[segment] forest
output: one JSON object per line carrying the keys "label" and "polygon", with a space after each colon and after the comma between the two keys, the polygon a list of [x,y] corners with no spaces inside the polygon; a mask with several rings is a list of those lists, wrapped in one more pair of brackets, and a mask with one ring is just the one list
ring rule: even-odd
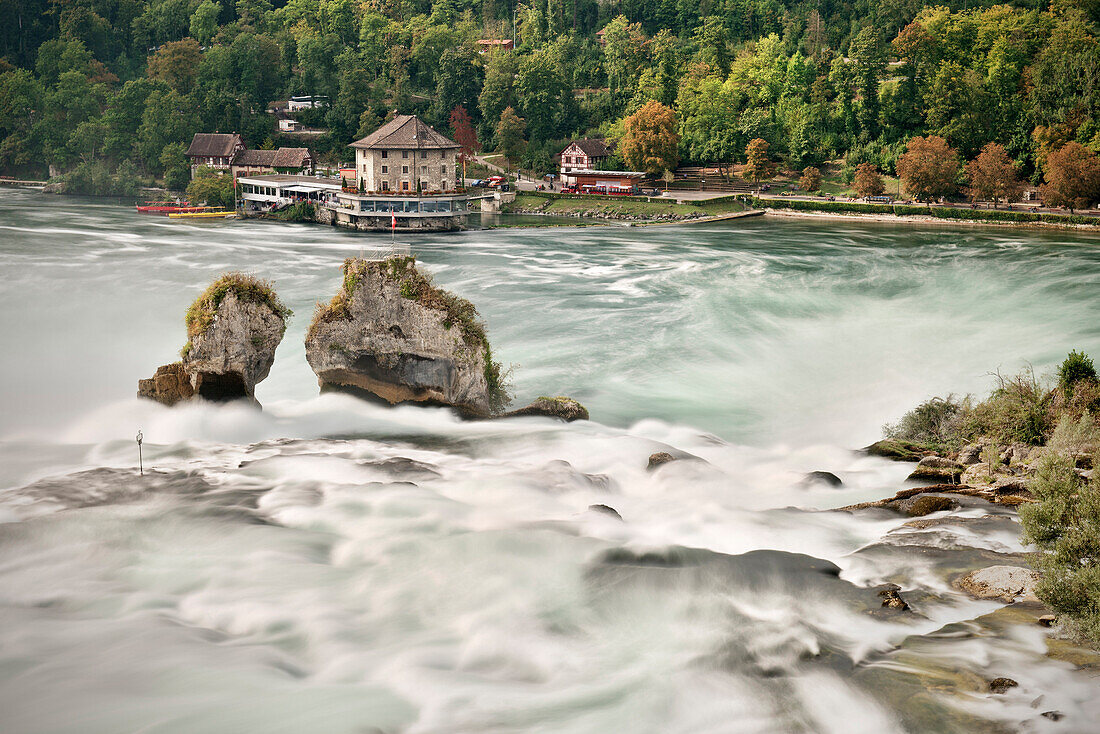
{"label": "forest", "polygon": [[[469,119],[468,147],[503,151],[516,166],[540,173],[555,169],[555,156],[573,136],[600,136],[623,142],[608,167],[642,160],[654,173],[683,164],[743,164],[754,146],[772,165],[796,172],[838,160],[853,177],[861,166],[892,175],[913,139],[944,142],[961,162],[974,159],[992,143],[1023,180],[1041,183],[1048,157],[1070,149],[1100,187],[1095,154],[1100,151],[1100,1],[1088,0],[999,4],[955,1],[939,6],[904,0],[809,3],[792,0],[434,0],[0,0],[0,155],[0,172],[20,176],[67,175],[79,190],[107,194],[154,182],[180,189],[191,176],[184,152],[194,132],[241,132],[250,148],[286,144],[267,106],[290,95],[321,95],[331,102],[297,119],[328,131],[309,143],[322,160],[337,164],[348,155],[345,145],[371,131],[395,112],[418,114],[446,134]],[[479,39],[515,39],[516,48],[485,50]],[[645,134],[649,147],[630,151]]]}

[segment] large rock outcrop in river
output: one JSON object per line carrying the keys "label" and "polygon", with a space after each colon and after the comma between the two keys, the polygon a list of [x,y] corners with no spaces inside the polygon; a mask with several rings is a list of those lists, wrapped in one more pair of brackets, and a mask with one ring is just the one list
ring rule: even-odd
{"label": "large rock outcrop in river", "polygon": [[414,256],[394,256],[378,262],[351,258],[343,263],[343,286],[328,305],[319,307],[306,338],[306,359],[317,375],[322,389],[338,389],[373,396],[392,404],[412,402],[449,406],[470,417],[487,417],[500,411],[509,401],[500,364],[494,361],[486,334],[475,307],[469,301],[432,286],[430,279],[416,268]]}
{"label": "large rock outcrop in river", "polygon": [[254,399],[255,386],[267,376],[284,333],[287,318],[291,312],[281,303],[270,284],[238,273],[222,275],[187,310],[186,323],[189,340],[182,351],[182,362],[161,366],[153,378],[139,381],[138,395],[170,405],[193,396],[215,401]]}

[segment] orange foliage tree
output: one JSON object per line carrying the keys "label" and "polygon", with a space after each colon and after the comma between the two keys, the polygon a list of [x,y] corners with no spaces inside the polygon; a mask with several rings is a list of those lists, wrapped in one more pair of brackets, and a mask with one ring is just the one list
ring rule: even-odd
{"label": "orange foliage tree", "polygon": [[1007,202],[1019,200],[1023,190],[1023,184],[1019,179],[1016,166],[1001,145],[990,142],[984,146],[979,155],[966,165],[966,173],[969,180],[969,193],[972,199],[980,198],[992,200],[995,208],[999,200]]}
{"label": "orange foliage tree", "polygon": [[769,144],[761,138],[756,138],[749,142],[746,148],[747,162],[742,175],[753,183],[758,183],[774,176],[776,172],[776,166],[769,156]]}
{"label": "orange foliage tree", "polygon": [[879,196],[885,191],[885,187],[882,177],[874,164],[866,162],[858,165],[853,180],[853,188],[860,197]]}
{"label": "orange foliage tree", "polygon": [[906,152],[899,158],[896,168],[902,184],[906,191],[918,199],[928,200],[956,193],[961,161],[956,151],[948,145],[942,137],[937,136],[913,137],[908,143]]}
{"label": "orange foliage tree", "polygon": [[677,121],[674,111],[657,101],[651,100],[624,121],[625,132],[620,145],[621,154],[625,162],[634,169],[641,170],[651,175],[657,176],[676,168],[678,161],[678,149],[680,137],[677,131]]}
{"label": "orange foliage tree", "polygon": [[1071,214],[1074,209],[1085,209],[1093,202],[1100,199],[1100,160],[1091,150],[1076,142],[1070,142],[1050,153],[1046,159],[1044,177],[1045,183],[1041,188],[1044,203],[1049,206],[1070,208]]}

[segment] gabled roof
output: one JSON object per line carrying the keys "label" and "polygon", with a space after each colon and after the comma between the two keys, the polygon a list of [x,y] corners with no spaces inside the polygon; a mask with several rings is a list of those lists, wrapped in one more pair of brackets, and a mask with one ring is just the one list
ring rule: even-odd
{"label": "gabled roof", "polygon": [[[586,139],[574,140],[565,150],[573,145],[577,145],[585,154],[591,157],[607,157],[609,154],[609,148],[605,141],[600,139]],[[563,149],[562,153],[566,152]]]}
{"label": "gabled roof", "polygon": [[365,149],[457,149],[461,146],[433,129],[414,115],[398,115],[391,122],[387,123],[369,135],[353,143],[349,147]]}
{"label": "gabled roof", "polygon": [[298,147],[294,148],[280,147],[275,153],[273,161],[271,165],[276,168],[298,168],[302,166],[304,162],[312,158],[308,148]]}
{"label": "gabled roof", "polygon": [[243,150],[235,157],[233,163],[239,166],[262,166],[273,167],[277,151],[273,150]]}
{"label": "gabled roof", "polygon": [[222,134],[218,133],[196,133],[189,148],[186,152],[186,156],[209,157],[224,157],[233,155],[234,149],[238,143],[242,143],[241,136],[237,133]]}

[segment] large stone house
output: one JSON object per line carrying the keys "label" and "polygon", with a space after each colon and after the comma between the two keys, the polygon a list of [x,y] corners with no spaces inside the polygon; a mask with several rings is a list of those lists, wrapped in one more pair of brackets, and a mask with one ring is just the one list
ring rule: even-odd
{"label": "large stone house", "polygon": [[602,163],[609,157],[610,151],[605,141],[597,139],[579,139],[570,143],[560,154],[561,165],[560,169],[562,174],[577,170],[597,170]]}
{"label": "large stone house", "polygon": [[367,136],[349,145],[356,151],[357,185],[361,193],[382,192],[451,192],[461,187],[460,174],[457,159],[461,146],[433,129],[417,117],[410,115],[400,115]]}
{"label": "large stone house", "polygon": [[343,173],[346,186],[326,208],[335,223],[365,230],[399,228],[430,230],[458,229],[464,223],[467,212],[467,200],[458,163],[459,144],[434,130],[416,116],[399,115],[366,137],[351,144],[355,152],[355,169]]}
{"label": "large stone house", "polygon": [[246,148],[240,133],[196,133],[185,155],[189,158],[193,178],[196,169],[202,165],[223,171],[229,171],[236,155]]}

